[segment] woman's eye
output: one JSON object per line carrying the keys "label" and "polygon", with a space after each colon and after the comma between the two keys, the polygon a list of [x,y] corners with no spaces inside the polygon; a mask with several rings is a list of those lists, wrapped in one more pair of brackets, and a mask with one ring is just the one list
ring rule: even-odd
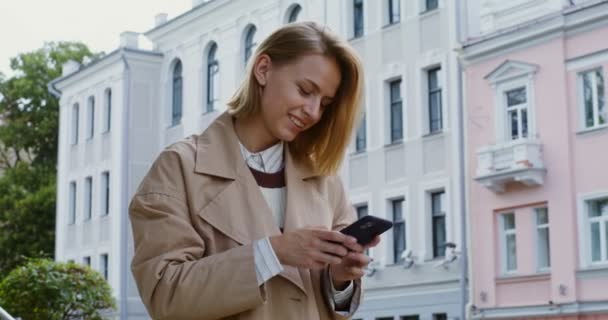
{"label": "woman's eye", "polygon": [[311,93],[305,90],[301,87],[298,87],[301,94],[305,96],[311,95],[309,94]]}

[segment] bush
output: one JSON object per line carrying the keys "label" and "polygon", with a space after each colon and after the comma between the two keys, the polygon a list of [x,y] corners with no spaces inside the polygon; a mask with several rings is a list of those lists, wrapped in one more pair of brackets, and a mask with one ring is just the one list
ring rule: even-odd
{"label": "bush", "polygon": [[15,317],[19,317],[24,320],[57,320],[80,319],[103,319],[102,314],[116,308],[114,299],[112,295],[110,286],[100,274],[89,267],[70,262],[66,263],[55,262],[48,259],[34,259],[11,271],[0,283],[0,305],[8,312]]}

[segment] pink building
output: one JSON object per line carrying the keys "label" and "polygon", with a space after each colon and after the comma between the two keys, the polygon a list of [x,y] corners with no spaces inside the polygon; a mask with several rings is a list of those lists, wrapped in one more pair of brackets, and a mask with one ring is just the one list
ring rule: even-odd
{"label": "pink building", "polygon": [[[465,119],[470,233],[470,300],[473,318],[495,318],[608,319],[608,109],[606,98],[608,91],[608,0],[560,4],[560,9],[483,34],[465,43],[463,51]],[[482,1],[482,9],[487,11],[490,5],[527,2],[520,1]],[[504,14],[515,14],[517,10],[512,10]],[[540,3],[544,1],[526,1],[530,3]]]}

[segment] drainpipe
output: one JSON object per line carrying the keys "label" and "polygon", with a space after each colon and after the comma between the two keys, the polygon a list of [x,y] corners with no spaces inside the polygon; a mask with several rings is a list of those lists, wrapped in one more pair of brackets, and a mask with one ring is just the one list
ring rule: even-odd
{"label": "drainpipe", "polygon": [[[461,63],[458,56],[456,60],[457,70],[457,105],[458,127],[458,156],[459,170],[458,179],[460,194],[460,213],[461,237],[460,241],[461,245],[460,270],[460,319],[463,320],[467,319],[468,311],[470,309],[468,285],[469,285],[468,276],[468,249],[467,218],[466,185],[465,156],[466,152],[464,138],[464,112],[463,89],[463,75]],[[460,47],[464,39],[461,25],[462,21],[461,16],[466,10],[466,3],[463,7],[460,0],[454,1],[455,7],[455,19],[456,27],[455,29],[457,45]]]}
{"label": "drainpipe", "polygon": [[123,106],[124,110],[122,126],[123,139],[122,144],[121,160],[122,168],[122,180],[121,184],[124,189],[125,187],[127,192],[121,192],[120,211],[120,257],[121,261],[120,284],[120,320],[127,320],[127,273],[130,270],[127,256],[128,236],[127,228],[128,220],[128,205],[127,207],[129,193],[128,164],[128,155],[130,138],[129,133],[130,105],[130,67],[126,57],[126,52],[122,48],[121,58],[125,67],[123,73],[123,85],[124,95]]}

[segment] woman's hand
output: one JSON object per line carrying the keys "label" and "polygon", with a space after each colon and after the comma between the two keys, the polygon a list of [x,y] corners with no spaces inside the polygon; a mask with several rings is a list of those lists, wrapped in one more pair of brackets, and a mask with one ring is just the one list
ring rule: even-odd
{"label": "woman's hand", "polygon": [[344,256],[341,263],[330,266],[330,272],[334,286],[338,290],[344,290],[350,281],[361,278],[365,273],[365,269],[372,259],[364,254],[364,250],[374,247],[380,242],[380,236],[376,236],[372,242],[367,245],[362,247],[362,250],[355,250]]}
{"label": "woman's hand", "polygon": [[303,228],[287,232],[281,235],[270,237],[270,242],[281,264],[308,269],[322,269],[329,264],[340,264],[345,256],[348,254],[348,250],[359,251],[364,250],[361,246],[357,244],[356,239],[336,231],[330,231],[320,227],[318,228]]}

